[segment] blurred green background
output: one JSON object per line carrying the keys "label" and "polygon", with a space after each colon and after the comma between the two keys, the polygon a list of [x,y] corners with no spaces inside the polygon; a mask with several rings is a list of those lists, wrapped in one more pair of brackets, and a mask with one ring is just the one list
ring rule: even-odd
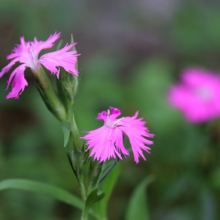
{"label": "blurred green background", "polygon": [[[123,161],[121,173],[108,206],[109,219],[124,220],[129,198],[136,185],[148,175],[153,175],[155,179],[146,192],[150,214],[150,220],[220,220],[220,122],[216,121],[205,125],[193,125],[186,122],[180,112],[171,108],[167,102],[167,92],[170,86],[175,83],[182,68],[190,66],[197,66],[220,72],[220,2],[216,0],[185,1],[177,0],[114,0],[110,1],[96,0],[0,0],[0,69],[7,65],[6,55],[10,54],[15,44],[20,42],[20,35],[31,41],[36,35],[39,40],[45,40],[56,31],[61,32],[64,43],[69,42],[71,32],[77,44],[77,51],[82,54],[79,58],[80,82],[75,108],[77,123],[80,131],[95,129],[103,124],[95,119],[97,113],[111,106],[121,109],[122,116],[133,116],[136,110],[140,111],[139,116],[144,118],[151,133],[156,134],[150,155],[145,154],[147,161],[141,160],[139,164],[134,163],[132,155]],[[58,122],[47,110],[36,89],[36,82],[29,69],[25,71],[29,85],[18,100],[5,98],[9,91],[5,91],[9,74],[5,75],[0,81],[0,180],[11,178],[22,178],[35,180],[61,187],[79,196],[79,187],[70,167],[63,144],[63,136]],[[0,220],[62,220],[79,219],[80,211],[46,196],[20,191],[11,190],[0,192]]]}

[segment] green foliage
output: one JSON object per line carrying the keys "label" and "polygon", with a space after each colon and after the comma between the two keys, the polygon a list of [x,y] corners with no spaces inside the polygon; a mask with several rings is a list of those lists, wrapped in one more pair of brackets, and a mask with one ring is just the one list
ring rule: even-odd
{"label": "green foliage", "polygon": [[[116,183],[120,173],[121,167],[121,162],[119,162],[114,168],[113,170],[109,171],[108,178],[106,177],[107,173],[104,175],[106,179],[105,182],[101,182],[104,181],[101,177],[101,179],[100,183],[104,185],[102,185],[102,189],[105,193],[105,197],[102,200],[95,204],[95,208],[94,212],[95,212],[97,216],[99,216],[100,219],[105,220],[107,219],[107,213],[106,215],[107,209],[107,207],[109,199],[112,193],[114,187]],[[110,169],[108,166],[108,170]],[[105,172],[106,171],[102,172],[105,173]]]}
{"label": "green foliage", "polygon": [[84,212],[87,213],[88,213],[90,209],[94,204],[102,199],[103,199],[103,198],[105,195],[106,194],[102,191],[96,188],[96,189],[93,190],[88,196],[85,203],[85,207]]}
{"label": "green foliage", "polygon": [[8,180],[4,180],[0,182],[0,190],[14,189],[30,191],[39,193],[47,195],[52,197],[56,199],[71,205],[77,208],[82,209],[83,207],[83,203],[80,199],[68,192],[60,188],[52,186],[47,184],[41,183],[35,181],[18,179],[10,179]]}
{"label": "green foliage", "polygon": [[[74,151],[68,151],[68,157],[73,171],[75,175],[79,182],[83,199],[85,200],[85,205],[83,210],[83,214],[87,217],[88,212],[93,205],[99,201],[100,201],[95,207],[95,212],[96,216],[100,219],[107,219],[106,214],[107,203],[110,196],[119,174],[121,163],[119,166],[116,161],[112,159],[113,160],[105,162],[93,161],[89,156],[91,151],[86,151],[84,144],[81,151],[77,151],[76,147]],[[106,192],[106,197],[105,195]]]}
{"label": "green foliage", "polygon": [[150,177],[147,177],[137,186],[132,194],[128,204],[126,215],[126,220],[131,220],[135,219],[144,220],[149,220],[149,211],[147,205],[146,199],[146,195],[145,190],[146,192],[146,187],[153,181],[153,177],[152,176],[148,176]]}
{"label": "green foliage", "polygon": [[116,165],[118,165],[116,160],[112,159],[112,160],[105,162],[105,165],[100,177],[99,186],[99,187],[103,187],[102,186],[106,179],[111,173]]}

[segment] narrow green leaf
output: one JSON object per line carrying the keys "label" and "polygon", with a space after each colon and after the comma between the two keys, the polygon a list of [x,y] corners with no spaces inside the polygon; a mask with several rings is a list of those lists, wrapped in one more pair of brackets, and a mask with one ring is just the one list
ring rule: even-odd
{"label": "narrow green leaf", "polygon": [[101,188],[106,179],[109,175],[113,169],[117,164],[116,160],[114,159],[112,160],[105,166],[100,178],[99,183],[99,188]]}
{"label": "narrow green leaf", "polygon": [[129,202],[126,213],[126,220],[132,220],[136,219],[141,220],[147,220],[151,219],[149,217],[146,199],[146,195],[145,191],[147,186],[153,181],[153,177],[152,176],[148,176],[137,186],[132,194],[130,199]]}
{"label": "narrow green leaf", "polygon": [[61,128],[63,132],[64,136],[64,147],[66,147],[68,143],[70,134],[70,123],[68,122],[62,122],[61,124]]}
{"label": "narrow green leaf", "polygon": [[[74,44],[74,41],[73,34],[71,34],[71,39],[70,44]],[[76,50],[75,45],[72,49],[72,50]]]}
{"label": "narrow green leaf", "polygon": [[61,39],[58,44],[56,48],[56,50],[60,50],[63,42],[63,40]]}
{"label": "narrow green leaf", "polygon": [[105,182],[104,183],[102,187],[102,189],[105,193],[105,197],[102,200],[95,204],[95,213],[103,220],[107,220],[107,216],[106,213],[107,209],[107,205],[113,189],[118,178],[120,173],[121,167],[121,163],[118,163],[109,175]]}
{"label": "narrow green leaf", "polygon": [[106,194],[102,191],[96,188],[96,189],[92,191],[89,195],[86,200],[84,212],[87,213],[88,213],[90,209],[94,204],[102,199],[105,195]]}
{"label": "narrow green leaf", "polygon": [[10,179],[8,180],[4,180],[0,182],[0,190],[14,189],[30,191],[38,193],[41,193],[52,197],[58,200],[73,206],[79,209],[83,209],[83,203],[79,198],[64,190],[60,188],[46,184],[33,181],[29,180],[17,179]]}
{"label": "narrow green leaf", "polygon": [[[73,44],[74,44],[74,41],[73,34],[71,34],[71,39],[70,43]],[[76,64],[76,68],[78,71],[78,61]],[[72,51],[76,50],[75,46],[70,50],[74,50]]]}
{"label": "narrow green leaf", "polygon": [[79,181],[79,179],[76,171],[74,167],[72,162],[71,155],[68,151],[67,153],[68,159],[71,167],[78,181]]}

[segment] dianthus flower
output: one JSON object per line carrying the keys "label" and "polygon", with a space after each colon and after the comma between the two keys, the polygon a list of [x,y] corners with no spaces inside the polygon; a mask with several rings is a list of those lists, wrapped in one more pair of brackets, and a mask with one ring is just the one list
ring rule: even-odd
{"label": "dianthus flower", "polygon": [[175,107],[181,111],[189,122],[198,123],[202,123],[210,120],[220,116],[220,78],[217,74],[206,71],[202,69],[196,68],[190,68],[183,71],[181,77],[182,83],[174,86],[169,92],[168,98],[170,103]]}
{"label": "dianthus flower", "polygon": [[104,125],[101,127],[95,130],[87,132],[88,134],[81,138],[87,140],[87,144],[88,146],[87,150],[93,148],[90,154],[90,157],[94,155],[94,160],[99,160],[100,162],[108,160],[111,158],[117,158],[117,156],[122,160],[121,152],[124,156],[129,155],[128,150],[124,147],[123,140],[123,135],[125,135],[129,138],[134,157],[135,162],[138,163],[139,161],[139,154],[145,161],[146,159],[143,154],[142,149],[148,153],[149,153],[150,148],[144,145],[146,144],[150,145],[154,142],[143,137],[147,137],[151,138],[155,135],[148,133],[150,131],[144,126],[147,122],[142,121],[142,118],[137,119],[138,110],[133,117],[123,117],[117,120],[117,117],[121,114],[120,110],[112,107],[110,107],[110,110],[99,113],[97,119],[104,121]]}
{"label": "dianthus flower", "polygon": [[12,80],[12,91],[8,94],[6,98],[18,98],[21,93],[22,93],[24,89],[28,84],[24,76],[24,72],[27,67],[30,67],[32,71],[36,76],[39,72],[42,65],[52,73],[57,75],[58,79],[60,71],[59,67],[63,67],[66,71],[77,76],[78,76],[78,72],[75,66],[77,62],[77,56],[76,51],[69,51],[75,44],[66,45],[65,47],[57,51],[48,53],[43,55],[38,59],[38,56],[41,50],[51,48],[56,40],[60,37],[60,33],[56,33],[52,35],[45,41],[38,41],[36,37],[35,37],[33,42],[25,42],[24,36],[20,38],[21,44],[15,45],[18,46],[13,49],[11,54],[7,56],[7,59],[13,59],[9,64],[2,69],[0,73],[1,78],[5,73],[9,71],[12,66],[17,62],[21,62],[21,65],[14,69],[9,77],[7,90]]}

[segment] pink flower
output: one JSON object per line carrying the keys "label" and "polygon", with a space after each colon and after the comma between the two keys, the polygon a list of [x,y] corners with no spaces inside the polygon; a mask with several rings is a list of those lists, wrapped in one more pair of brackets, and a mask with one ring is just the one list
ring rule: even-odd
{"label": "pink flower", "polygon": [[200,69],[195,68],[191,68],[184,71],[181,76],[182,83],[174,86],[169,92],[168,98],[170,103],[175,107],[183,112],[184,115],[189,122],[197,123],[201,123],[216,118],[220,116],[220,78],[217,74],[213,73]]}
{"label": "pink flower", "polygon": [[60,70],[59,67],[63,67],[66,71],[77,76],[79,74],[75,66],[77,62],[77,56],[76,51],[69,51],[75,44],[66,45],[65,47],[60,50],[42,55],[38,60],[38,56],[41,50],[53,47],[55,41],[60,37],[60,33],[56,33],[50,36],[46,41],[38,41],[36,37],[35,37],[33,42],[25,42],[24,36],[20,38],[21,44],[19,44],[13,49],[11,54],[7,56],[7,59],[13,59],[9,64],[2,69],[0,73],[1,78],[5,73],[9,71],[12,66],[17,62],[23,63],[19,67],[15,68],[12,72],[9,79],[7,89],[12,81],[12,91],[8,94],[6,98],[18,98],[21,93],[22,93],[24,89],[28,84],[24,76],[24,72],[27,67],[30,67],[33,72],[37,75],[41,67],[40,63],[46,68],[53,74],[56,74],[58,79]]}
{"label": "pink flower", "polygon": [[117,156],[122,159],[121,153],[125,156],[129,154],[123,143],[123,135],[125,135],[129,138],[134,156],[135,163],[139,163],[139,154],[145,160],[146,160],[143,154],[142,150],[143,150],[149,153],[150,148],[144,145],[146,144],[150,145],[154,142],[143,137],[147,137],[151,138],[155,135],[147,133],[150,131],[144,126],[147,122],[142,121],[142,118],[138,119],[137,120],[138,110],[133,117],[125,117],[118,119],[117,118],[121,113],[119,109],[114,108],[110,107],[110,110],[99,113],[97,119],[104,121],[104,125],[101,127],[95,130],[87,132],[88,134],[81,139],[89,140],[86,143],[88,146],[87,150],[93,148],[91,152],[90,157],[94,155],[94,160],[99,160],[100,162],[108,160]]}

